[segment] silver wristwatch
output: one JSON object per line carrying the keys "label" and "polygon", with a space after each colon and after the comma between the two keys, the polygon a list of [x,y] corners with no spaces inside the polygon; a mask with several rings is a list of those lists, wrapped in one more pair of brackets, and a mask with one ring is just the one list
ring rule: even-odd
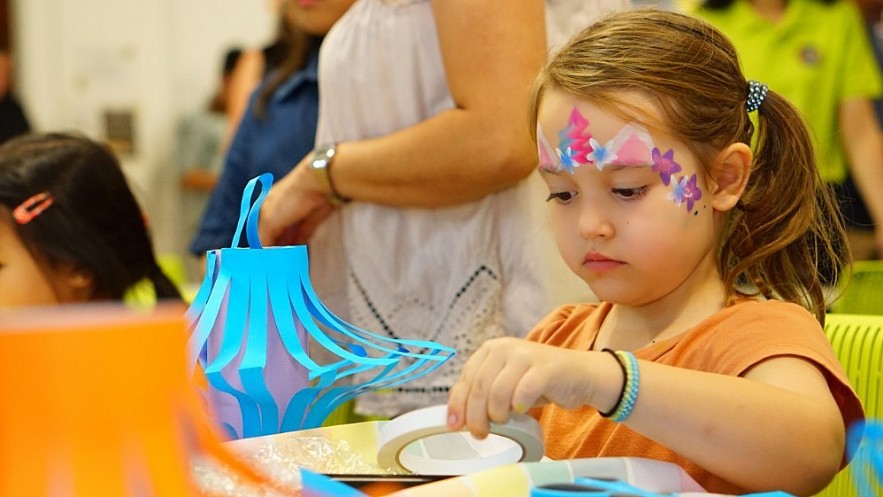
{"label": "silver wristwatch", "polygon": [[310,162],[310,167],[315,175],[321,186],[328,201],[333,205],[340,205],[351,200],[339,194],[335,187],[330,175],[330,167],[333,159],[336,153],[336,143],[322,144],[313,151]]}

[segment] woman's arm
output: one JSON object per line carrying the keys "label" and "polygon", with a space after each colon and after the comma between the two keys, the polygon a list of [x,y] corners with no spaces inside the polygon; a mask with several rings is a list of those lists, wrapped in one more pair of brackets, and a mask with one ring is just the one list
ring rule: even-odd
{"label": "woman's arm", "polygon": [[[445,70],[455,107],[414,125],[388,135],[367,140],[343,142],[338,145],[329,174],[340,195],[359,201],[402,207],[441,207],[473,201],[511,186],[528,176],[536,165],[536,154],[528,127],[529,92],[534,78],[545,61],[544,3],[540,0],[510,0],[503,9],[496,0],[432,0]],[[278,182],[266,199],[261,212],[261,239],[269,243],[278,240],[290,225],[298,223],[300,232],[305,224],[317,225],[328,212],[317,213],[327,192],[310,168],[308,156],[289,174]],[[297,237],[301,241],[310,235],[302,231]]]}
{"label": "woman's arm", "polygon": [[842,102],[839,111],[840,126],[851,173],[875,225],[875,237],[878,254],[883,255],[883,195],[879,195],[883,188],[883,135],[875,115],[872,102],[865,98],[857,98]]}
{"label": "woman's arm", "polygon": [[536,164],[536,155],[528,129],[528,102],[530,87],[546,56],[543,2],[538,0],[508,0],[504,8],[495,0],[433,0],[432,3],[447,80],[456,107],[416,125],[379,139],[343,144],[334,165],[334,182],[343,195],[366,201],[398,206],[436,207],[475,200],[513,185],[527,176]]}

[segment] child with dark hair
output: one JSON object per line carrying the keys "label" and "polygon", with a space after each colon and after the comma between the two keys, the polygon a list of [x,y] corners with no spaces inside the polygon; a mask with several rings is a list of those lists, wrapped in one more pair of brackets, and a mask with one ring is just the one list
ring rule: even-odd
{"label": "child with dark hair", "polygon": [[157,299],[181,299],[180,293],[158,265],[141,208],[135,199],[117,160],[108,149],[84,137],[61,134],[34,134],[14,138],[0,147],[0,308],[122,299],[133,286],[145,279],[152,282]]}

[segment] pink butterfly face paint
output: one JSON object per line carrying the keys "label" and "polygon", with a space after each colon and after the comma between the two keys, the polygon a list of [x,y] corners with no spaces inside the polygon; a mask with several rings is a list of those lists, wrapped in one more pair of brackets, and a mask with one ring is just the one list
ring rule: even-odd
{"label": "pink butterfly face paint", "polygon": [[559,172],[565,170],[573,175],[575,167],[584,164],[594,164],[599,171],[603,171],[608,165],[639,166],[648,166],[659,175],[663,185],[672,187],[667,197],[678,206],[685,204],[688,211],[692,211],[695,203],[703,196],[695,174],[689,176],[675,176],[683,169],[675,159],[673,149],[663,152],[655,146],[649,133],[644,127],[638,124],[626,124],[613,138],[602,144],[594,137],[589,128],[589,121],[575,105],[569,116],[567,125],[557,133],[559,143],[557,148],[551,146],[539,123],[537,128],[539,169],[549,172]]}

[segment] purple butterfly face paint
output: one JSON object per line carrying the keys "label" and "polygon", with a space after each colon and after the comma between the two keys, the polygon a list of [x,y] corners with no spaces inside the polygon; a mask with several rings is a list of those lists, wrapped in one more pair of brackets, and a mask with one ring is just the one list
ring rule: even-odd
{"label": "purple butterfly face paint", "polygon": [[701,190],[697,187],[697,176],[694,174],[689,177],[681,176],[672,186],[672,190],[667,197],[675,202],[679,206],[686,202],[688,212],[693,210],[694,203],[701,198],[702,194]]}
{"label": "purple butterfly face paint", "polygon": [[670,149],[664,154],[661,153],[659,149],[654,147],[652,151],[652,170],[658,173],[664,185],[668,186],[670,184],[671,176],[675,173],[681,171],[681,166],[673,159],[674,151]]}
{"label": "purple butterfly face paint", "polygon": [[555,173],[565,170],[572,175],[574,168],[584,164],[594,164],[599,171],[603,171],[608,165],[639,166],[650,166],[652,171],[658,173],[663,185],[673,188],[666,197],[679,206],[685,203],[688,212],[693,210],[694,205],[703,195],[698,185],[696,175],[674,177],[683,169],[674,157],[674,150],[670,149],[664,153],[654,145],[649,133],[644,127],[638,124],[626,124],[613,138],[602,144],[594,137],[589,128],[589,121],[575,105],[570,114],[567,126],[558,132],[559,143],[557,149],[548,142],[541,126],[537,126],[539,170]]}

